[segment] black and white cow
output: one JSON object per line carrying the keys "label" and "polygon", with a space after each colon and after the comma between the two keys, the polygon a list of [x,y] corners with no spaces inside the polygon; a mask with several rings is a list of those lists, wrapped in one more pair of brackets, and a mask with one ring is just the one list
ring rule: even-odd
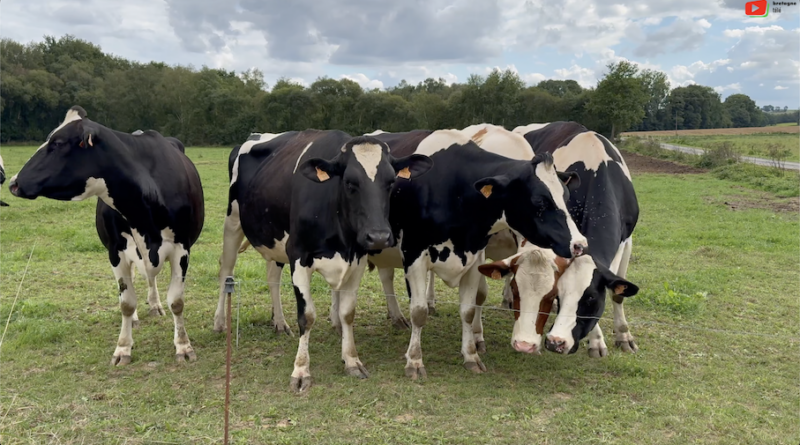
{"label": "black and white cow", "polygon": [[[234,147],[229,156],[228,170],[229,174],[229,182],[228,205],[223,227],[223,251],[220,257],[219,288],[219,297],[214,319],[214,331],[223,332],[226,323],[224,283],[227,276],[232,275],[238,254],[244,251],[250,243],[244,239],[240,216],[240,200],[256,173],[263,164],[273,159],[275,154],[296,138],[297,130],[278,134],[266,133],[254,133],[240,146]],[[280,278],[283,264],[267,259],[267,275],[273,308],[273,325],[276,332],[291,334],[291,330],[286,323],[280,299]]]}
{"label": "black and white cow", "polygon": [[366,255],[392,246],[396,243],[389,222],[389,194],[396,182],[413,182],[425,177],[432,164],[431,159],[416,154],[401,158],[391,156],[386,145],[373,137],[352,137],[340,131],[307,130],[300,133],[274,154],[274,158],[261,164],[241,195],[237,197],[241,227],[250,244],[268,261],[289,264],[296,298],[300,339],[290,386],[294,391],[304,391],[312,385],[308,349],[310,333],[316,319],[316,312],[311,294],[311,274],[318,271],[332,288],[335,305],[332,318],[342,324],[342,358],[348,375],[364,378],[369,375],[358,357],[353,336],[356,294],[367,263]]}
{"label": "black and white cow", "polygon": [[491,235],[506,229],[512,229],[535,244],[549,248],[567,258],[581,253],[586,246],[586,240],[579,232],[567,211],[565,199],[568,191],[563,182],[572,176],[557,174],[550,154],[539,155],[530,160],[515,160],[484,150],[458,130],[439,130],[422,140],[414,151],[429,156],[435,164],[428,175],[414,181],[398,183],[392,195],[391,219],[393,232],[398,236],[399,249],[387,249],[369,258],[378,268],[403,267],[411,300],[410,309],[412,328],[410,343],[406,355],[406,375],[413,379],[426,377],[426,372],[422,360],[421,331],[427,320],[428,311],[425,290],[428,271],[433,270],[449,287],[459,287],[462,327],[462,352],[465,368],[480,374],[486,369],[478,355],[473,332],[473,321],[476,314],[477,295],[481,277],[476,267],[483,263],[486,246]]}
{"label": "black and white cow", "polygon": [[[638,287],[625,279],[632,248],[632,233],[638,220],[639,209],[629,170],[617,148],[604,137],[574,122],[555,122],[524,134],[536,153],[552,153],[557,169],[577,174],[580,179],[580,186],[571,192],[568,204],[570,213],[589,243],[588,254],[574,259],[560,273],[557,282],[558,314],[545,342],[546,349],[560,353],[575,353],[582,338],[589,337],[589,356],[602,357],[607,355],[607,347],[597,320],[602,316],[605,306],[605,293],[611,291],[614,313],[614,328],[617,346],[628,352],[635,352],[637,347],[626,320],[622,305],[625,297],[634,296],[638,291]],[[548,291],[530,277],[517,276],[514,281],[527,312],[539,307],[539,302]],[[482,267],[481,272],[488,276],[501,277],[514,270],[516,263],[526,258],[524,254]],[[538,352],[542,333],[534,333],[529,322],[525,324],[529,327],[525,335],[528,352]]]}
{"label": "black and white cow", "polygon": [[[4,165],[2,157],[0,155],[0,185],[2,185],[5,181],[6,177]],[[1,200],[0,201],[0,206],[8,206],[8,204]]]}
{"label": "black and white cow", "polygon": [[[98,203],[96,224],[100,238],[109,250],[109,258],[118,284],[122,323],[120,335],[112,360],[112,365],[124,365],[131,362],[132,330],[137,301],[132,280],[132,270],[135,263],[151,284],[168,260],[171,265],[171,280],[168,290],[167,302],[173,314],[176,357],[177,361],[196,360],[196,355],[190,343],[183,320],[185,278],[189,264],[190,249],[200,235],[204,220],[204,198],[200,178],[193,164],[180,148],[155,131],[149,130],[136,135],[115,131],[88,119],[83,108],[74,105],[67,113],[61,125],[51,132],[46,141],[11,180],[9,188],[12,194],[20,198],[34,199],[40,196],[52,199],[78,201],[94,196],[120,216],[114,215]],[[151,306],[151,312],[159,312],[160,303],[155,295],[156,307]]]}

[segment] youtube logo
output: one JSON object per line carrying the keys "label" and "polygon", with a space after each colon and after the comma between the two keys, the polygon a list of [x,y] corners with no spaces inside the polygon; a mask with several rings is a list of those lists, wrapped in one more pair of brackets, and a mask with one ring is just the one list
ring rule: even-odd
{"label": "youtube logo", "polygon": [[747,16],[760,17],[766,17],[768,13],[768,0],[757,0],[745,3],[745,12]]}

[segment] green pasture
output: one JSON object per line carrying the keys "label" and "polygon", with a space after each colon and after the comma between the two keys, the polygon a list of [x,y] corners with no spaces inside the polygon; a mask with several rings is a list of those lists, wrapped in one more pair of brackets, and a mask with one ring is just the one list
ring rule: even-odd
{"label": "green pasture", "polygon": [[740,155],[758,157],[769,159],[777,159],[796,162],[800,161],[800,135],[788,133],[761,133],[745,135],[717,135],[679,136],[663,137],[662,142],[704,149],[714,149],[728,145]]}
{"label": "green pasture", "polygon": [[[359,355],[371,375],[363,381],[345,375],[340,358],[340,339],[327,321],[330,294],[317,275],[313,280],[319,320],[311,336],[310,353],[314,385],[308,394],[296,395],[288,387],[297,345],[296,309],[287,270],[282,277],[283,304],[295,338],[272,332],[264,263],[252,249],[241,255],[236,269],[239,343],[233,350],[231,408],[232,444],[797,444],[800,440],[798,378],[800,367],[798,327],[800,304],[797,295],[800,259],[798,214],[785,199],[707,174],[641,174],[632,171],[641,209],[628,277],[642,289],[624,305],[640,351],[631,355],[614,348],[610,302],[601,324],[611,353],[604,359],[589,359],[584,343],[574,356],[520,354],[509,346],[513,315],[499,309],[501,282],[493,281],[484,316],[488,352],[481,356],[489,371],[478,376],[462,368],[457,292],[438,281],[438,314],[429,318],[422,342],[428,380],[414,383],[403,374],[410,331],[395,330],[386,318],[386,306],[376,271],[366,275],[359,290],[355,334]],[[187,278],[185,315],[187,332],[198,357],[197,362],[177,364],[174,359],[172,316],[148,317],[145,280],[136,278],[141,326],[134,330],[133,362],[122,369],[109,366],[121,323],[116,283],[94,226],[95,198],[83,202],[29,201],[12,197],[5,184],[0,197],[11,205],[0,209],[0,321],[9,321],[0,353],[0,442],[4,444],[222,444],[226,336],[212,331],[226,194],[228,149],[188,148],[187,153],[197,165],[204,183],[207,215],[202,236],[193,249]],[[2,154],[9,177],[17,172],[36,147],[3,147]],[[401,270],[396,272],[396,287],[403,310],[409,311]],[[158,282],[165,308],[167,274]]]}

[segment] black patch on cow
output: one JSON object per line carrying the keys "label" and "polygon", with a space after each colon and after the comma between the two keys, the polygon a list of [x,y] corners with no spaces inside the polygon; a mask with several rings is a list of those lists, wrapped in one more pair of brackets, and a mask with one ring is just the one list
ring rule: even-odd
{"label": "black patch on cow", "polygon": [[604,149],[606,153],[610,158],[616,162],[621,163],[623,162],[621,157],[609,141],[603,136],[599,134],[596,134],[596,137],[603,143]]}
{"label": "black patch on cow", "polygon": [[127,286],[125,283],[123,278],[119,278],[118,282],[118,286],[120,295],[126,290],[127,290]]}
{"label": "black patch on cow", "polygon": [[301,336],[305,333],[307,322],[305,312],[306,303],[301,291],[296,285],[293,286],[297,304],[298,323],[299,331]]}
{"label": "black patch on cow", "polygon": [[156,248],[150,248],[148,254],[149,259],[153,267],[157,267],[160,263],[159,255],[158,253],[158,249]]}
{"label": "black patch on cow", "polygon": [[181,257],[180,262],[180,266],[182,274],[182,281],[185,281],[185,279],[187,272],[189,264],[189,254],[188,251],[186,255]]}
{"label": "black patch on cow", "polygon": [[410,284],[407,278],[404,280],[406,285],[407,291],[407,295],[410,301],[411,295],[411,289]]}
{"label": "black patch on cow", "polygon": [[137,246],[137,248],[135,250],[137,255],[140,260],[143,259],[142,255],[140,251]]}
{"label": "black patch on cow", "polygon": [[449,256],[451,252],[450,248],[448,247],[444,247],[439,253],[439,261],[441,262],[445,262]]}

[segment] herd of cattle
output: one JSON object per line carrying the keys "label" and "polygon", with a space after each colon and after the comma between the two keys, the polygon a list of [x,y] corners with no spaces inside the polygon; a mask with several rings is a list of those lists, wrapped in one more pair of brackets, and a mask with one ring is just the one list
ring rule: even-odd
{"label": "herd of cattle", "polygon": [[[213,329],[225,329],[224,280],[233,273],[237,256],[251,245],[267,261],[275,331],[292,334],[283,314],[278,285],[283,266],[289,264],[296,301],[300,339],[291,379],[292,390],[304,391],[311,386],[309,335],[318,317],[311,292],[311,275],[317,271],[332,288],[330,320],[342,337],[342,357],[346,373],[363,379],[369,374],[357,355],[353,331],[357,289],[366,270],[377,268],[387,301],[388,314],[394,326],[412,331],[406,355],[405,374],[414,379],[426,377],[421,345],[422,329],[435,306],[434,275],[459,291],[464,367],[478,374],[486,370],[478,354],[485,352],[481,308],[488,294],[486,278],[505,279],[504,304],[516,311],[511,344],[516,351],[539,354],[543,348],[561,354],[575,353],[581,340],[588,337],[589,356],[607,356],[607,346],[597,321],[604,311],[607,290],[613,301],[615,343],[625,351],[637,351],[625,318],[622,301],[638,292],[638,287],[625,279],[639,210],[629,171],[619,151],[606,138],[572,121],[517,127],[512,131],[490,124],[473,125],[462,130],[418,130],[401,133],[376,132],[355,137],[336,130],[254,134],[230,153],[228,202],[219,274],[220,291]],[[84,109],[76,105],[8,184],[14,197],[78,201],[97,195],[96,227],[118,282],[122,325],[112,365],[130,364],[133,343],[132,330],[139,323],[133,277],[135,268],[147,279],[150,315],[164,315],[155,279],[167,261],[172,272],[166,300],[174,318],[174,342],[178,361],[197,359],[183,323],[184,285],[191,250],[204,225],[204,197],[200,177],[179,140],[152,131],[117,132],[89,119]],[[403,268],[410,302],[410,324],[400,309],[392,286],[395,268]],[[557,307],[556,319],[546,335],[543,330],[555,300]],[[0,159],[0,184],[6,178]]]}

